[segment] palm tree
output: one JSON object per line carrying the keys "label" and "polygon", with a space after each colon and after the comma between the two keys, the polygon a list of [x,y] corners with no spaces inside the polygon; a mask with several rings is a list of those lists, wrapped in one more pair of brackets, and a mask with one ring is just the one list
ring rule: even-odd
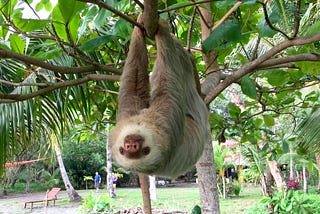
{"label": "palm tree", "polygon": [[297,148],[301,153],[308,154],[315,154],[317,166],[318,166],[319,181],[318,184],[318,190],[320,193],[320,147],[319,143],[320,139],[320,126],[319,122],[320,118],[320,113],[319,109],[317,109],[313,112],[307,117],[301,121],[297,128],[297,136],[296,140],[297,144]]}

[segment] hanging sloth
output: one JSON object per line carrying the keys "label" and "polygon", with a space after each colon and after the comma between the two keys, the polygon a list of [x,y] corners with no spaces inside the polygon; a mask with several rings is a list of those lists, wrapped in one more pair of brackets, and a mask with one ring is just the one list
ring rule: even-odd
{"label": "hanging sloth", "polygon": [[116,164],[127,170],[146,174],[172,178],[182,174],[188,170],[197,162],[203,151],[204,144],[210,141],[209,113],[206,106],[196,90],[195,76],[196,69],[192,55],[184,49],[177,39],[171,35],[166,22],[160,19],[158,31],[155,36],[157,55],[149,84],[147,48],[143,31],[135,26],[131,39],[127,60],[120,81],[119,100],[119,107],[116,127],[112,130],[111,137],[112,156]]}

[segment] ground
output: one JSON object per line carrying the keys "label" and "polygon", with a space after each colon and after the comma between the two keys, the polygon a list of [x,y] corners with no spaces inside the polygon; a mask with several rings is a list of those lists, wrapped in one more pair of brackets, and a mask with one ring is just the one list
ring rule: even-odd
{"label": "ground", "polygon": [[[45,194],[44,192],[36,192],[38,193],[18,194],[10,194],[4,197],[0,197],[0,214],[29,213],[41,213],[54,214],[58,213],[71,214],[75,214],[80,212],[77,212],[78,207],[80,207],[81,203],[69,203],[69,201],[65,200],[56,201],[56,206],[53,206],[53,202],[50,202],[48,207],[45,207],[43,203],[35,203],[31,212],[30,208],[30,204],[28,204],[26,209],[24,209],[24,205],[22,202],[27,200],[38,199],[44,198]],[[57,197],[63,199],[68,197],[65,191],[60,191]],[[83,192],[79,195],[84,195],[89,194],[89,192]]]}

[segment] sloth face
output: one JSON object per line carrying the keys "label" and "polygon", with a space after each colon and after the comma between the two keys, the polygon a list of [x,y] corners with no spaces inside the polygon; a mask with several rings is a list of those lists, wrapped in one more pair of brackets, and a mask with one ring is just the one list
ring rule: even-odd
{"label": "sloth face", "polygon": [[[151,129],[144,126],[140,124],[127,124],[122,128],[121,128],[117,138],[112,140],[112,155],[117,164],[127,170],[149,174],[151,174],[163,166],[166,162],[168,156],[169,150],[164,143],[155,139],[160,139],[163,141],[163,137],[158,136],[158,134]],[[118,130],[114,130],[115,132]]]}

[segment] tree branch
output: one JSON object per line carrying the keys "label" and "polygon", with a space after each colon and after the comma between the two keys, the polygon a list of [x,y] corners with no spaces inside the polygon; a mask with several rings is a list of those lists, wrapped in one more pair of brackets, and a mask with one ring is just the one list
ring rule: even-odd
{"label": "tree branch", "polygon": [[257,69],[259,65],[260,65],[283,50],[289,47],[307,44],[315,42],[320,41],[320,33],[319,33],[304,37],[300,37],[290,40],[286,40],[282,42],[276,46],[272,48],[264,54],[258,58],[250,62],[249,62],[243,66],[236,72],[234,74],[227,78],[222,82],[217,85],[205,98],[205,103],[209,104],[212,100],[218,96],[221,92],[231,84],[236,81],[238,80],[245,75],[250,73]]}
{"label": "tree branch", "polygon": [[295,17],[295,22],[294,31],[291,38],[295,38],[297,35],[299,30],[300,24],[301,15],[300,17],[301,7],[301,0],[297,0],[297,3]]}
{"label": "tree branch", "polygon": [[11,103],[19,101],[21,101],[44,95],[54,90],[61,88],[78,85],[94,80],[96,81],[99,80],[115,81],[119,81],[120,77],[119,76],[111,75],[110,75],[89,74],[84,77],[79,79],[71,80],[62,82],[54,83],[47,87],[28,94],[1,94],[0,92],[0,103]]}
{"label": "tree branch", "polygon": [[217,24],[215,24],[211,30],[212,32],[218,28],[222,23],[224,23],[227,18],[243,3],[241,1],[237,1],[239,2],[236,2],[232,8],[219,20]]}
{"label": "tree branch", "polygon": [[278,28],[277,28],[274,26],[272,24],[269,19],[268,13],[267,11],[266,4],[262,2],[258,1],[258,3],[260,3],[262,5],[265,18],[265,20],[268,26],[273,30],[279,32],[288,39],[290,39],[290,37],[284,32]]}
{"label": "tree branch", "polygon": [[212,0],[206,0],[202,1],[194,2],[187,4],[186,4],[179,6],[174,7],[165,9],[163,10],[159,10],[159,12],[158,10],[159,14],[167,12],[174,10],[176,10],[187,7],[201,4],[205,3],[212,2]]}
{"label": "tree branch", "polygon": [[90,3],[97,5],[100,7],[108,10],[120,17],[126,20],[136,26],[142,29],[144,29],[144,26],[141,24],[135,21],[135,20],[128,16],[113,8],[104,2],[100,0],[76,0],[78,1]]}
{"label": "tree branch", "polygon": [[284,57],[280,58],[271,59],[267,60],[256,67],[258,69],[264,68],[268,68],[273,66],[280,65],[287,63],[293,62],[304,61],[320,61],[320,53],[305,53],[307,54],[302,54],[291,56]]}
{"label": "tree branch", "polygon": [[32,57],[16,53],[12,51],[7,50],[0,48],[0,57],[3,58],[9,58],[17,60],[33,65],[49,70],[63,74],[76,74],[92,72],[97,70],[102,71],[109,72],[117,74],[121,74],[123,72],[119,69],[117,69],[107,65],[96,65],[88,66],[76,67],[56,66],[46,62],[37,59]]}

